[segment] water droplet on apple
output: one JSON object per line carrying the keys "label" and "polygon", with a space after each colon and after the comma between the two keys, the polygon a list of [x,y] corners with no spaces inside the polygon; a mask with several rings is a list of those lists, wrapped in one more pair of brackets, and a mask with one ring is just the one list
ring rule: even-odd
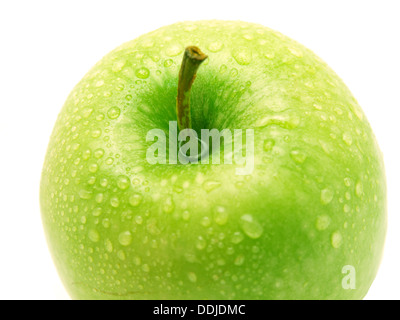
{"label": "water droplet on apple", "polygon": [[283,284],[281,280],[277,280],[276,282],[275,280],[275,287],[279,289],[280,288],[281,288]]}
{"label": "water droplet on apple", "polygon": [[179,45],[175,44],[166,49],[166,54],[171,57],[173,57],[177,56],[181,53],[183,52],[183,47]]}
{"label": "water droplet on apple", "polygon": [[115,62],[114,63],[112,67],[112,71],[115,72],[120,72],[122,70],[126,63],[126,60],[124,59],[120,59],[122,60],[119,60]]}
{"label": "water droplet on apple", "polygon": [[110,157],[106,159],[105,163],[108,165],[112,165],[114,161],[115,160],[111,157]]}
{"label": "water droplet on apple", "polygon": [[100,121],[104,120],[105,116],[103,113],[99,113],[96,117],[97,122],[98,121]]}
{"label": "water droplet on apple", "polygon": [[266,52],[264,55],[266,58],[270,60],[274,58],[275,57],[275,53],[271,51],[270,52]]}
{"label": "water droplet on apple", "polygon": [[238,189],[240,189],[244,186],[244,182],[242,181],[238,181],[235,183],[235,187]]}
{"label": "water droplet on apple", "polygon": [[211,225],[211,221],[209,217],[203,217],[202,222],[201,220],[201,224],[205,227],[207,227]]}
{"label": "water droplet on apple", "polygon": [[186,210],[182,213],[182,216],[183,220],[188,221],[190,218],[190,212]]}
{"label": "water droplet on apple", "polygon": [[215,53],[221,51],[223,47],[223,43],[219,41],[217,41],[210,43],[208,46],[208,50]]}
{"label": "water droplet on apple", "polygon": [[349,146],[351,146],[353,141],[352,138],[351,134],[347,132],[346,131],[343,135],[343,137],[342,137],[344,142]]}
{"label": "water droplet on apple", "polygon": [[100,236],[98,232],[96,230],[93,229],[89,230],[88,235],[88,236],[91,241],[96,243],[97,242],[100,240]]}
{"label": "water droplet on apple", "polygon": [[96,173],[98,170],[98,165],[94,163],[89,166],[89,171],[92,173]]}
{"label": "water droplet on apple", "polygon": [[227,67],[226,65],[222,64],[220,67],[219,72],[222,74],[226,72],[228,68]]}
{"label": "water droplet on apple", "polygon": [[232,78],[236,78],[238,75],[238,70],[235,68],[233,68],[230,73],[230,75]]}
{"label": "water droplet on apple", "polygon": [[132,242],[133,238],[131,233],[130,231],[127,231],[120,233],[118,238],[119,242],[122,246],[129,246]]}
{"label": "water droplet on apple", "polygon": [[172,67],[173,61],[172,59],[171,59],[167,59],[164,63],[164,67],[169,68],[171,65]]}
{"label": "water droplet on apple", "polygon": [[356,196],[361,198],[363,194],[363,185],[361,181],[358,181],[356,185],[355,192],[356,192]]}
{"label": "water droplet on apple", "polygon": [[201,250],[205,249],[207,244],[205,239],[201,236],[199,236],[196,242],[196,248],[199,250]]}
{"label": "water droplet on apple", "polygon": [[244,39],[249,40],[249,41],[254,39],[254,36],[251,34],[244,34],[243,37]]}
{"label": "water droplet on apple", "polygon": [[244,265],[243,264],[245,260],[245,259],[244,255],[239,255],[239,257],[238,255],[234,261],[234,263],[237,267],[238,266]]}
{"label": "water droplet on apple", "polygon": [[196,255],[192,253],[188,252],[184,254],[186,260],[191,263],[194,263],[198,261]]}
{"label": "water droplet on apple", "polygon": [[321,140],[319,140],[319,142],[324,152],[328,155],[330,155],[333,151],[333,149],[331,145],[325,141]]}
{"label": "water droplet on apple", "polygon": [[127,190],[125,189],[129,188],[130,184],[130,179],[126,176],[119,176],[118,179],[117,184],[118,188],[122,190]]}
{"label": "water droplet on apple", "polygon": [[188,278],[190,282],[194,283],[197,282],[197,275],[193,272],[189,272],[188,274]]}
{"label": "water droplet on apple", "polygon": [[329,216],[325,215],[322,215],[317,218],[316,225],[317,230],[318,230],[322,231],[327,229],[329,226],[331,222],[331,218]]}
{"label": "water droplet on apple", "polygon": [[133,167],[131,171],[133,172],[131,173],[135,173],[135,174],[140,172],[144,170],[144,167],[142,166],[135,166],[137,167]]}
{"label": "water droplet on apple", "polygon": [[92,215],[96,217],[100,216],[102,212],[102,208],[98,207],[99,208],[95,208],[92,213]]}
{"label": "water droplet on apple", "polygon": [[271,151],[275,144],[275,140],[271,139],[266,139],[268,140],[264,140],[264,146],[263,144],[264,151],[268,152]]}
{"label": "water droplet on apple", "polygon": [[288,49],[294,56],[298,57],[302,57],[303,55],[302,51],[300,49],[293,47],[288,47]]}
{"label": "water droplet on apple", "polygon": [[107,219],[103,219],[102,224],[104,228],[108,229],[111,225],[110,221],[108,220],[110,219],[105,218]]}
{"label": "water droplet on apple", "polygon": [[93,112],[94,109],[92,108],[87,108],[83,110],[82,115],[85,119],[86,118],[90,117],[90,116]]}
{"label": "water droplet on apple", "polygon": [[135,73],[136,76],[141,79],[146,79],[150,76],[150,72],[149,69],[148,69],[144,67],[137,69]]}
{"label": "water droplet on apple", "polygon": [[251,63],[252,59],[252,52],[250,48],[246,47],[238,47],[233,50],[232,55],[233,57],[239,65],[247,65]]}
{"label": "water droplet on apple", "polygon": [[314,102],[313,107],[318,110],[322,110],[324,108],[322,106],[316,103],[315,104]]}
{"label": "water droplet on apple", "polygon": [[254,219],[252,215],[248,214],[246,214],[241,217],[240,221],[242,229],[246,235],[253,239],[258,239],[256,238],[262,237],[261,236],[263,232],[263,228],[259,222]]}
{"label": "water droplet on apple", "polygon": [[80,190],[79,192],[79,196],[81,199],[85,199],[86,200],[91,199],[91,198],[93,194],[92,192],[85,190]]}
{"label": "water droplet on apple", "polygon": [[95,201],[98,203],[102,203],[104,199],[104,195],[101,193],[100,193],[96,195]]}
{"label": "water droplet on apple", "polygon": [[217,260],[217,265],[220,266],[224,266],[226,263],[227,262],[223,259],[221,258]]}
{"label": "water droplet on apple", "polygon": [[225,208],[221,206],[217,206],[214,210],[214,219],[217,224],[222,225],[226,224],[228,220],[228,213],[227,213]]}
{"label": "water droplet on apple", "polygon": [[120,115],[121,111],[120,108],[116,107],[113,107],[108,110],[107,115],[110,119],[117,119]]}
{"label": "water droplet on apple", "polygon": [[88,180],[88,184],[90,185],[94,185],[96,181],[96,177],[94,176],[90,177]]}
{"label": "water droplet on apple", "polygon": [[159,235],[161,232],[157,225],[157,220],[153,218],[148,221],[146,226],[149,233],[153,235]]}
{"label": "water droplet on apple", "polygon": [[338,231],[337,231],[333,233],[331,237],[331,243],[333,247],[333,248],[338,249],[342,244],[343,239],[341,233]]}
{"label": "water droplet on apple", "polygon": [[203,184],[203,188],[206,192],[210,192],[215,189],[219,188],[221,185],[222,184],[218,181],[205,181]]}
{"label": "water droplet on apple", "polygon": [[111,206],[115,208],[119,207],[120,203],[119,199],[116,197],[112,197],[110,200],[110,202]]}
{"label": "water droplet on apple", "polygon": [[89,149],[87,149],[83,152],[82,157],[85,161],[89,159],[91,155],[91,150]]}
{"label": "water droplet on apple", "polygon": [[95,150],[94,154],[95,158],[99,159],[103,157],[104,155],[104,150],[102,149],[98,149],[96,150]]}
{"label": "water droplet on apple", "polygon": [[163,207],[163,211],[166,213],[171,213],[173,212],[175,208],[175,204],[171,196],[168,196],[165,201]]}
{"label": "water droplet on apple", "polygon": [[177,193],[182,193],[183,192],[183,188],[179,186],[174,185],[173,188],[174,192]]}
{"label": "water droplet on apple", "polygon": [[130,196],[129,201],[130,205],[134,207],[136,207],[140,205],[142,201],[143,198],[142,195],[138,194],[134,194]]}
{"label": "water droplet on apple", "polygon": [[142,264],[142,271],[146,272],[146,273],[150,272],[150,268],[148,264],[144,264],[143,266]]}
{"label": "water droplet on apple", "polygon": [[322,204],[325,205],[329,204],[332,201],[334,194],[332,190],[328,188],[321,190],[321,195],[320,199]]}
{"label": "water droplet on apple", "polygon": [[231,240],[231,242],[234,244],[239,244],[242,240],[243,242],[244,236],[241,232],[240,232],[236,232],[232,235]]}
{"label": "water droplet on apple", "polygon": [[143,222],[143,217],[139,215],[135,217],[135,220],[136,224],[141,225]]}
{"label": "water droplet on apple", "polygon": [[105,186],[106,188],[108,184],[108,180],[106,178],[102,178],[100,181],[100,185],[105,188]]}
{"label": "water droplet on apple", "polygon": [[96,180],[96,177],[94,176],[90,177],[88,180],[88,184],[91,185],[95,184]]}
{"label": "water droplet on apple", "polygon": [[302,152],[298,150],[294,150],[292,151],[291,151],[290,155],[293,161],[299,164],[303,164],[307,157],[307,155]]}
{"label": "water droplet on apple", "polygon": [[124,90],[125,86],[124,84],[120,83],[116,86],[116,90],[119,91],[120,91]]}
{"label": "water droplet on apple", "polygon": [[108,239],[105,241],[105,246],[107,251],[110,253],[112,253],[113,249],[113,245],[111,241]]}
{"label": "water droplet on apple", "polygon": [[292,115],[288,114],[284,114],[280,115],[270,115],[260,119],[256,121],[255,126],[258,127],[264,127],[272,125],[277,125],[285,129],[293,129],[297,127],[300,123],[300,119],[297,115],[293,114]]}
{"label": "water droplet on apple", "polygon": [[350,187],[351,183],[351,179],[347,177],[344,179],[344,183],[346,187]]}
{"label": "water droplet on apple", "polygon": [[122,261],[125,261],[126,259],[126,255],[124,251],[123,250],[119,250],[117,253],[117,257]]}
{"label": "water droplet on apple", "polygon": [[101,136],[102,132],[100,129],[95,129],[91,132],[93,133],[91,134],[93,138],[99,138]]}

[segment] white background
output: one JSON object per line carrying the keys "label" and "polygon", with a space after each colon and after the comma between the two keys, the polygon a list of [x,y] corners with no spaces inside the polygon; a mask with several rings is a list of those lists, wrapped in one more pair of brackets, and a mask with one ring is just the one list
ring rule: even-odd
{"label": "white background", "polygon": [[117,46],[140,35],[165,25],[184,20],[217,19],[240,20],[259,23],[282,32],[313,50],[333,68],[350,88],[364,110],[373,128],[385,157],[388,183],[389,225],[384,258],[378,275],[366,299],[400,299],[400,230],[399,202],[400,182],[400,155],[399,148],[400,128],[400,1],[379,0],[371,1],[343,0],[259,1],[244,0],[158,1],[88,1],[9,1],[0,1],[0,251],[0,299],[68,299],[67,295],[58,277],[47,248],[41,224],[38,193],[41,169],[49,137],[57,115],[71,89],[96,62]]}

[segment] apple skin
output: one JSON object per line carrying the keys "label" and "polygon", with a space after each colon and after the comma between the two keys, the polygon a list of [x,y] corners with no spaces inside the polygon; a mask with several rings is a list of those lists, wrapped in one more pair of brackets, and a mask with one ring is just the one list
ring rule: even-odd
{"label": "apple skin", "polygon": [[[383,250],[387,221],[386,208],[386,185],[382,156],[367,119],[349,90],[331,69],[308,49],[277,32],[256,24],[225,21],[180,22],[142,36],[117,48],[95,65],[70,94],[56,122],[43,168],[40,197],[43,223],[51,253],[61,278],[73,299],[362,299],[376,276]],[[191,95],[193,128],[255,129],[255,171],[249,176],[235,176],[236,165],[151,165],[146,162],[146,150],[152,143],[145,139],[148,130],[158,128],[168,131],[168,121],[176,121],[175,111],[178,76],[184,48],[190,45],[199,46],[209,57],[199,70]],[[344,290],[342,268],[347,265],[354,266],[356,273],[356,290]]]}

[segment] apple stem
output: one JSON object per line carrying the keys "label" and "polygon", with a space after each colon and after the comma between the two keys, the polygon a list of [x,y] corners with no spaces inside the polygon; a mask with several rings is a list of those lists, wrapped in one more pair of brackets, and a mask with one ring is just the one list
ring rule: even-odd
{"label": "apple stem", "polygon": [[177,119],[179,130],[191,129],[190,100],[190,93],[192,85],[195,80],[197,71],[202,62],[204,62],[208,57],[198,47],[194,46],[190,46],[185,49],[185,51],[179,75],[178,89],[177,102]]}

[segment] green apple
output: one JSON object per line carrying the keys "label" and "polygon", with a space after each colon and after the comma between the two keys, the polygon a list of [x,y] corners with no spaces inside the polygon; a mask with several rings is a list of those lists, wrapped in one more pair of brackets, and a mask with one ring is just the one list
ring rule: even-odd
{"label": "green apple", "polygon": [[[43,223],[51,253],[61,278],[72,298],[79,299],[359,299],[364,297],[376,275],[382,254],[386,230],[386,185],[382,156],[367,119],[349,90],[332,70],[308,49],[277,32],[256,24],[224,21],[182,22],[165,27],[124,44],[103,58],[71,92],[56,122],[43,168],[40,197]],[[254,129],[254,171],[247,175],[237,175],[238,164],[150,164],[145,155],[153,143],[145,138],[151,129],[162,129],[168,137],[169,123],[177,120],[177,91],[184,48],[196,45],[208,56],[197,71],[197,76],[190,93],[190,111],[186,120],[196,132],[206,129]]]}

